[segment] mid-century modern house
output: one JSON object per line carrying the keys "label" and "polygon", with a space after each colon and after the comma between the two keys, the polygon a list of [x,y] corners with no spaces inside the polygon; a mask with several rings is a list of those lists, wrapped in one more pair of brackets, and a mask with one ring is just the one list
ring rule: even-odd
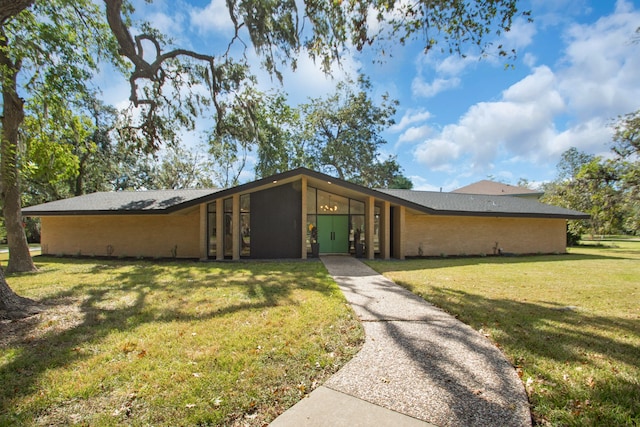
{"label": "mid-century modern house", "polygon": [[95,193],[25,208],[23,215],[41,218],[41,245],[43,254],[127,257],[170,257],[220,260],[233,259],[306,258],[316,254],[355,254],[360,251],[365,258],[404,258],[408,256],[477,255],[497,253],[499,249],[515,254],[566,252],[566,219],[588,219],[586,214],[540,203],[535,200],[517,197],[367,188],[304,168],[300,168],[227,189],[114,192]]}

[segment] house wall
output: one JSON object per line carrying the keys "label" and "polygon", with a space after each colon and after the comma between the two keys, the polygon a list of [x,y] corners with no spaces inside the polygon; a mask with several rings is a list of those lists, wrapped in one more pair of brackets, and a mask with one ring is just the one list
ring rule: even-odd
{"label": "house wall", "polygon": [[506,253],[526,254],[535,253],[564,253],[566,249],[566,221],[561,219],[508,218],[448,216],[435,216],[415,214],[407,211],[405,219],[405,231],[403,241],[404,255],[409,256],[419,256],[421,246],[423,256],[460,255],[493,255],[496,244]]}
{"label": "house wall", "polygon": [[302,212],[301,182],[294,182],[251,194],[251,258],[300,258],[301,254],[302,230],[301,224]]}
{"label": "house wall", "polygon": [[42,232],[41,241],[43,254],[60,255],[84,255],[107,256],[107,246],[112,245],[113,251],[112,256],[147,257],[172,257],[172,250],[177,244],[177,258],[200,258],[200,210],[197,208],[183,214],[163,215],[123,215],[101,216],[66,216],[42,217]]}

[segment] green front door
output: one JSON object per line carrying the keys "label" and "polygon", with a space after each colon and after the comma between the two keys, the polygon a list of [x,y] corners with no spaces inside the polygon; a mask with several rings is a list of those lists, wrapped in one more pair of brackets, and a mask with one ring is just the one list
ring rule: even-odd
{"label": "green front door", "polygon": [[319,252],[328,254],[335,253],[349,253],[349,226],[348,215],[318,215],[317,219]]}

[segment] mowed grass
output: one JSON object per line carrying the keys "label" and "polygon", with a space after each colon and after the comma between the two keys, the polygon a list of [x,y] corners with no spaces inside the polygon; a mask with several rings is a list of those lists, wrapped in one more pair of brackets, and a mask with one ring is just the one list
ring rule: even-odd
{"label": "mowed grass", "polygon": [[17,293],[43,302],[49,308],[43,313],[20,322],[0,322],[0,425],[212,425],[264,425],[303,397],[353,356],[363,343],[363,332],[342,294],[319,261],[293,262],[209,263],[84,260],[36,257],[39,273],[8,276],[8,282]]}
{"label": "mowed grass", "polygon": [[607,242],[608,247],[586,247],[571,249],[569,255],[522,257],[425,259],[402,262],[369,262],[373,268],[485,334],[499,346],[518,369],[529,396],[535,422],[540,425],[569,426],[626,426],[640,425],[640,242]]}

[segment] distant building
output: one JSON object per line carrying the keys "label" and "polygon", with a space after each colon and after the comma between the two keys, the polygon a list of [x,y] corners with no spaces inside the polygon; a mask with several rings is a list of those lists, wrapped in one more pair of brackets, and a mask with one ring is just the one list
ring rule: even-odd
{"label": "distant building", "polygon": [[529,189],[524,187],[516,186],[488,180],[482,180],[477,182],[476,182],[452,191],[452,193],[465,194],[488,195],[501,195],[525,198],[537,200],[544,194],[543,192]]}

